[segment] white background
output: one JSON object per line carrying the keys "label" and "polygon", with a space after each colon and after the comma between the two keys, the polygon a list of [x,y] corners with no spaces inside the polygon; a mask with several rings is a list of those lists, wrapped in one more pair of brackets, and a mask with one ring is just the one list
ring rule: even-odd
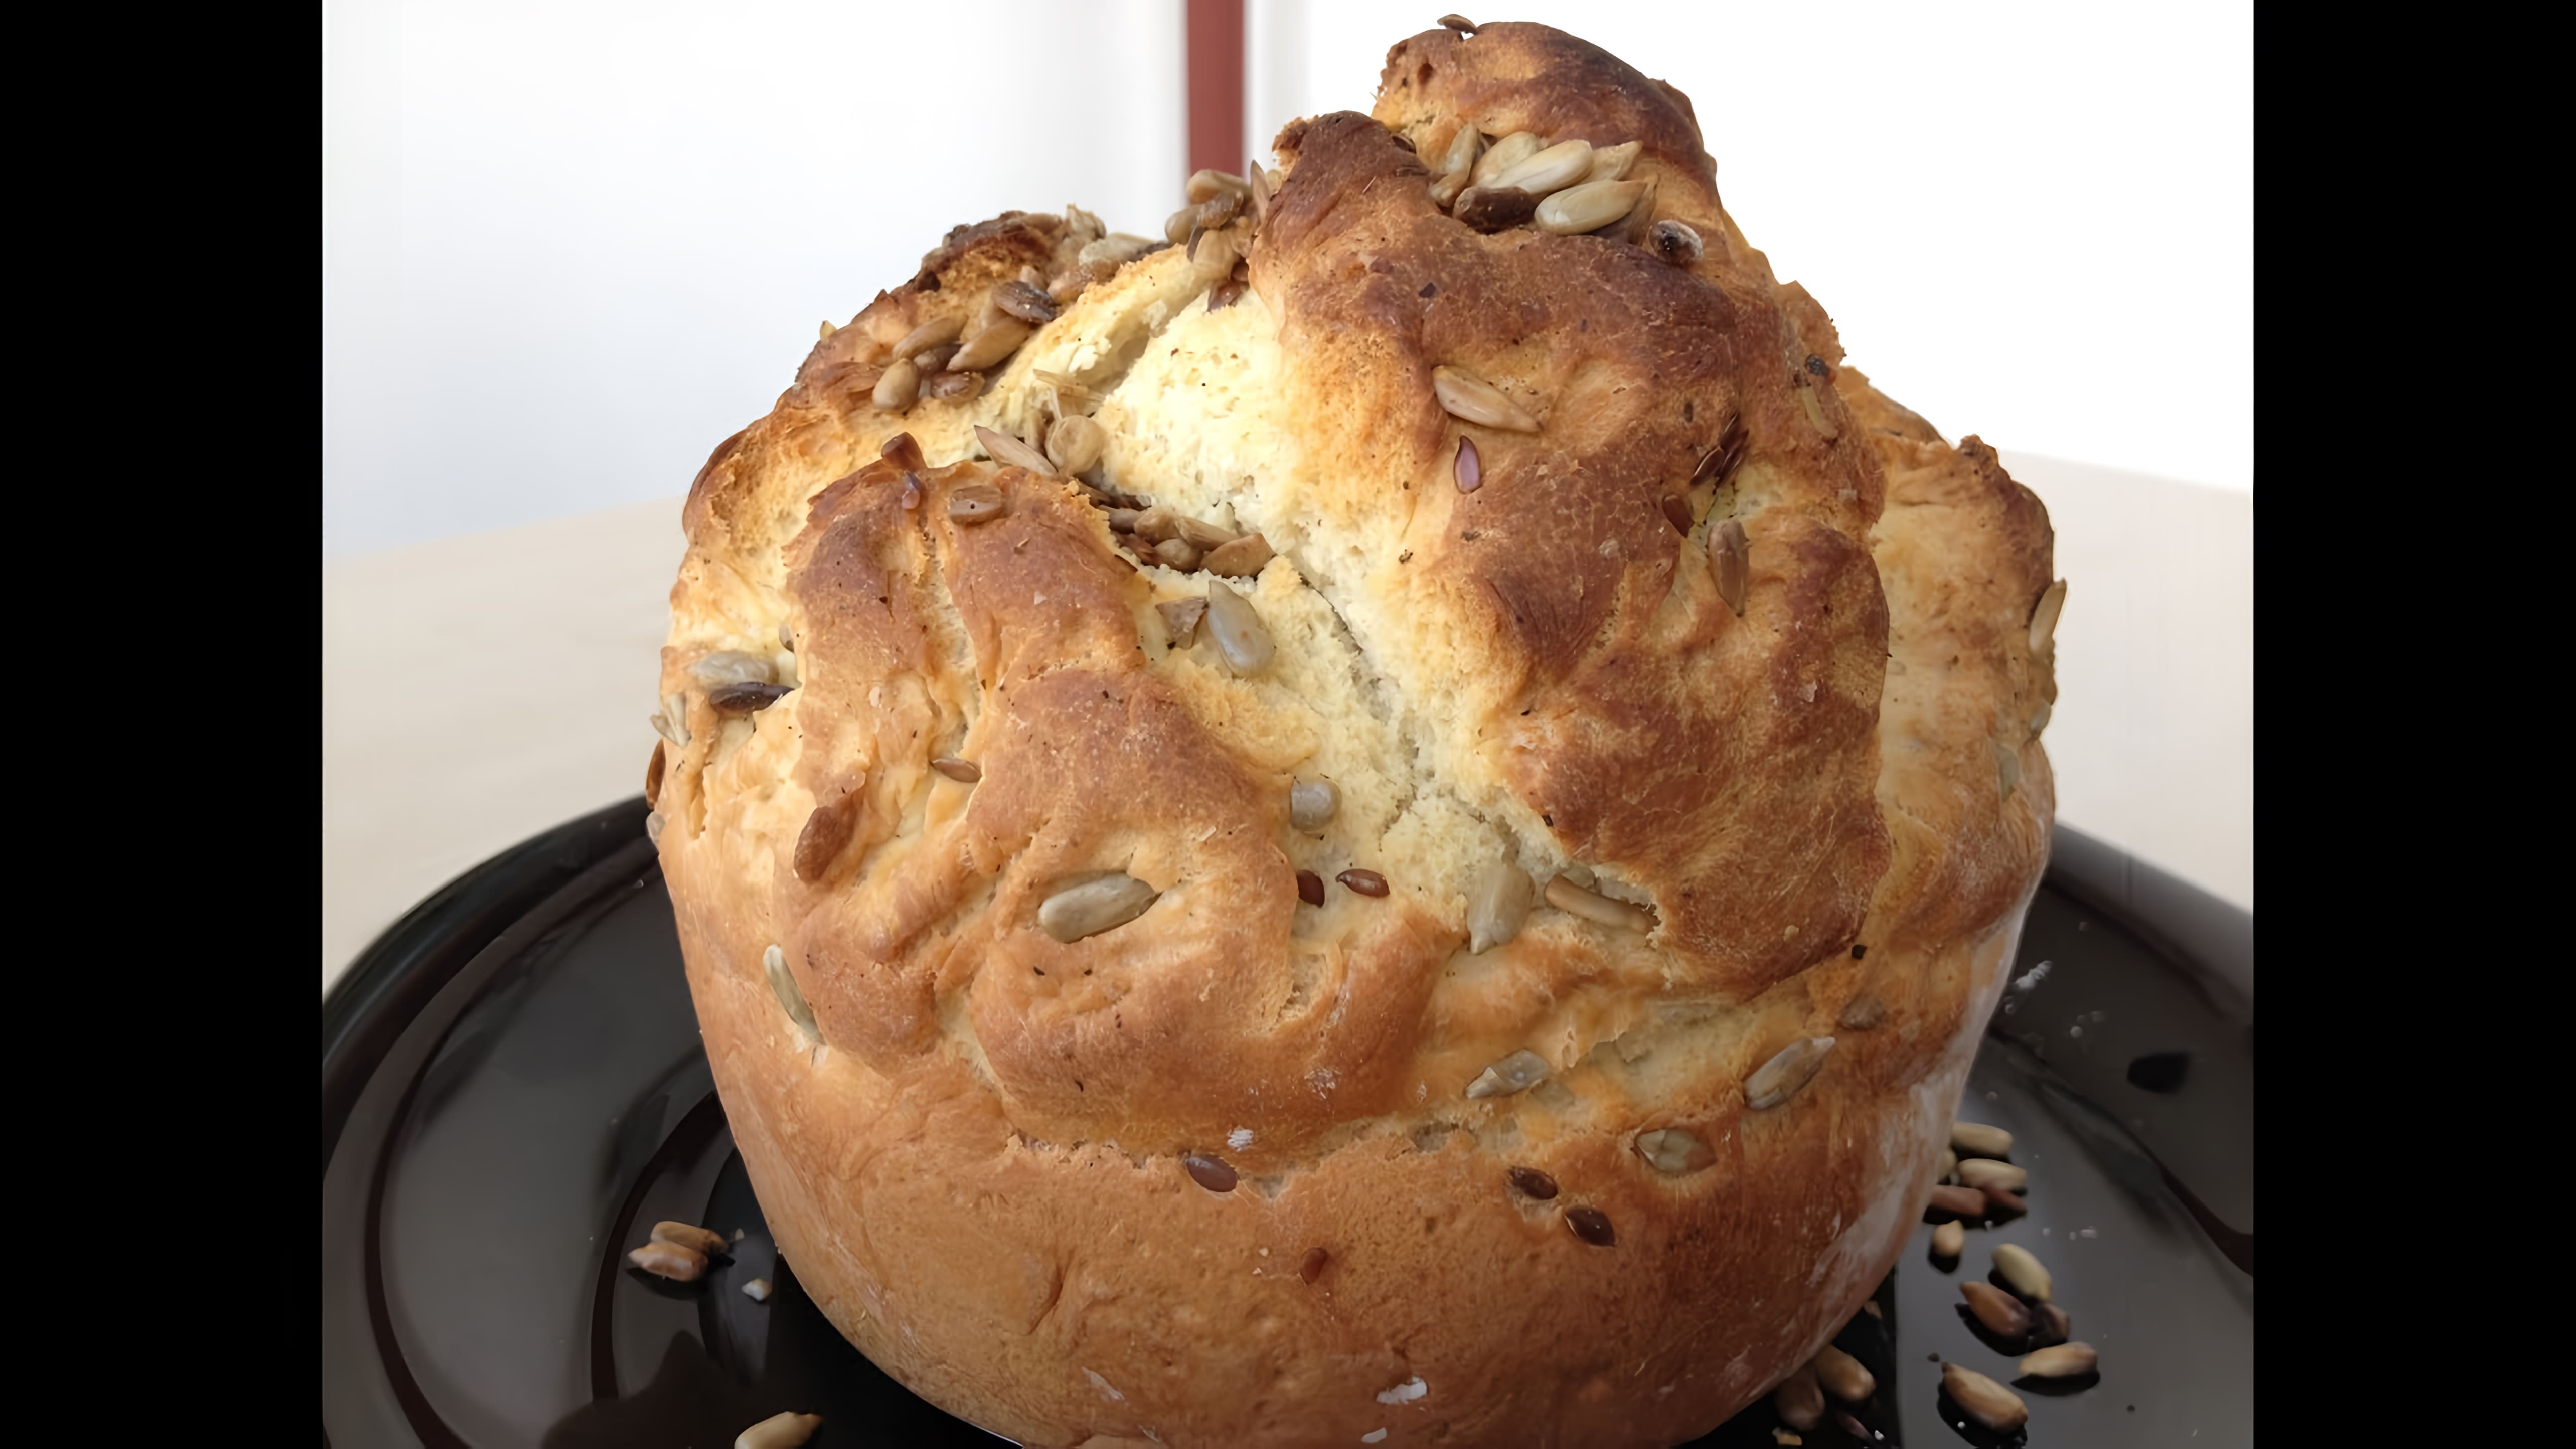
{"label": "white background", "polygon": [[[843,320],[910,274],[948,225],[1080,201],[1121,229],[1151,234],[1175,204],[1183,168],[1180,0],[985,0],[972,6],[779,0],[708,7],[592,0],[326,0],[324,16],[324,558],[591,511],[679,492],[717,441],[769,408],[824,318]],[[1758,7],[1590,2],[1517,10],[1587,37],[1692,96],[1730,209],[1783,278],[1802,280],[1836,318],[1856,366],[1952,436],[2243,491],[2252,487],[2252,42],[2249,4]],[[1343,0],[1249,0],[1246,134],[1261,145],[1296,114],[1368,107],[1385,50],[1438,12]]]}

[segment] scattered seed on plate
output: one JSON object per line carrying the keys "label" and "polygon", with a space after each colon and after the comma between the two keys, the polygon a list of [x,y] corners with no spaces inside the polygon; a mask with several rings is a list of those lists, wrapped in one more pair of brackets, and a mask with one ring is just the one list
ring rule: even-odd
{"label": "scattered seed on plate", "polygon": [[2000,1338],[2017,1339],[2027,1337],[2034,1321],[2028,1308],[2011,1295],[1985,1282],[1972,1280],[1958,1285],[1973,1316],[1991,1332]]}
{"label": "scattered seed on plate", "polygon": [[818,1415],[788,1412],[771,1417],[744,1430],[735,1440],[734,1449],[796,1449],[807,1442],[823,1422]]}
{"label": "scattered seed on plate", "polygon": [[1159,896],[1159,892],[1142,881],[1117,872],[1058,890],[1041,904],[1038,914],[1040,928],[1058,942],[1067,944],[1120,927],[1142,915]]}
{"label": "scattered seed on plate", "polygon": [[1961,1218],[1981,1219],[1985,1214],[1988,1204],[1983,1194],[1974,1189],[1944,1184],[1932,1187],[1928,1205]]}
{"label": "scattered seed on plate", "polygon": [[1210,1155],[1192,1153],[1183,1156],[1182,1163],[1189,1176],[1203,1188],[1212,1193],[1230,1193],[1238,1184],[1238,1175],[1233,1167],[1221,1159]]}
{"label": "scattered seed on plate", "polygon": [[1826,1391],[1849,1403],[1866,1402],[1876,1387],[1874,1376],[1858,1360],[1828,1344],[1818,1352],[1812,1363],[1818,1380]]}
{"label": "scattered seed on plate", "polygon": [[1813,1430],[1820,1424],[1826,1411],[1826,1405],[1817,1376],[1811,1364],[1802,1364],[1775,1388],[1772,1399],[1775,1410],[1790,1428],[1801,1431]]}
{"label": "scattered seed on plate", "polygon": [[2091,1346],[2078,1342],[2070,1342],[2039,1350],[2020,1359],[2019,1370],[2023,1376],[2047,1379],[2080,1377],[2095,1371],[2098,1365],[2098,1354]]}
{"label": "scattered seed on plate", "polygon": [[1942,1369],[1942,1389],[1955,1404],[1986,1428],[1999,1432],[2008,1432],[2021,1426],[2028,1420],[2027,1404],[1994,1379],[1951,1362],[1944,1362]]}
{"label": "scattered seed on plate", "polygon": [[651,1240],[670,1244],[688,1249],[706,1257],[720,1256],[725,1250],[727,1244],[721,1235],[698,1225],[666,1220],[655,1223],[649,1235]]}
{"label": "scattered seed on plate", "polygon": [[1984,1124],[1962,1121],[1951,1125],[1950,1145],[1960,1156],[2002,1160],[2009,1157],[2014,1136],[2005,1129]]}
{"label": "scattered seed on plate", "polygon": [[2016,1165],[1985,1158],[1963,1157],[1957,1165],[1957,1175],[1964,1185],[1979,1189],[1994,1187],[2010,1192],[2019,1192],[2027,1185],[2028,1170]]}
{"label": "scattered seed on plate", "polygon": [[643,1271],[668,1280],[682,1282],[696,1281],[704,1272],[708,1262],[706,1256],[690,1248],[656,1239],[634,1249],[628,1255],[630,1262]]}
{"label": "scattered seed on plate", "polygon": [[1977,1190],[1985,1198],[1989,1211],[2000,1211],[2010,1214],[2019,1215],[2027,1212],[2027,1202],[2014,1192],[1996,1186],[1988,1186]]}
{"label": "scattered seed on plate", "polygon": [[1965,1229],[1962,1223],[1954,1219],[1938,1225],[1932,1233],[1930,1244],[1933,1255],[1945,1259],[1956,1260],[1964,1253]]}
{"label": "scattered seed on plate", "polygon": [[2034,1302],[2046,1302],[2051,1296],[2052,1276],[2033,1254],[2018,1245],[2006,1243],[1997,1245],[1992,1252],[1993,1266],[2016,1294]]}
{"label": "scattered seed on plate", "polygon": [[1377,872],[1361,868],[1351,868],[1338,873],[1335,879],[1355,893],[1374,898],[1383,898],[1389,894],[1389,887],[1384,877]]}
{"label": "scattered seed on plate", "polygon": [[2034,1306],[2034,1340],[2044,1345],[2063,1343],[2071,1338],[2071,1318],[2064,1309],[2052,1303],[2042,1302]]}
{"label": "scattered seed on plate", "polygon": [[756,1302],[766,1302],[772,1294],[772,1285],[768,1279],[754,1278],[742,1286],[742,1293]]}

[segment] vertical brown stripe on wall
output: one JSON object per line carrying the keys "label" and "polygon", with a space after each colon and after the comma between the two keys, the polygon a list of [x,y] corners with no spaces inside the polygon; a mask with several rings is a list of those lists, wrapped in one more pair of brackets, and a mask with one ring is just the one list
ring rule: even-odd
{"label": "vertical brown stripe on wall", "polygon": [[1239,172],[1247,154],[1243,139],[1244,73],[1244,0],[1187,0],[1185,26],[1187,146],[1186,161],[1188,172],[1206,169]]}

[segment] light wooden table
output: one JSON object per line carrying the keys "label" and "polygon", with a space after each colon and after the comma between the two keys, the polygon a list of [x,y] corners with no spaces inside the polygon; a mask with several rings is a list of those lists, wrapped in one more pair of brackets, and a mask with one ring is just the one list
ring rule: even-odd
{"label": "light wooden table", "polygon": [[[676,498],[569,519],[403,548],[327,567],[323,574],[324,673],[322,974],[324,990],[362,948],[413,904],[487,857],[552,825],[641,792],[656,660],[682,544]],[[2058,635],[2060,697],[2047,735],[2064,820],[2243,907],[2253,907],[2253,498],[2009,452],[2005,466],[2050,505],[2069,597]]]}

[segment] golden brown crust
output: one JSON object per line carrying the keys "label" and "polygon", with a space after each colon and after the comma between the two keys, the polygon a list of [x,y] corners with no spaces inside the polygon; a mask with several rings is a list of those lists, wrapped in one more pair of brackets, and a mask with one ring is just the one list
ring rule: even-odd
{"label": "golden brown crust", "polygon": [[[1211,312],[1189,258],[1168,250],[1103,274],[975,389],[887,413],[870,396],[895,340],[1029,269],[1064,274],[1096,233],[1074,220],[1013,215],[952,232],[915,277],[819,343],[774,411],[717,449],[693,487],[660,696],[683,696],[658,795],[661,851],[717,1086],[773,1230],[825,1312],[877,1361],[931,1400],[1027,1443],[1346,1444],[1384,1428],[1388,1442],[1661,1444],[1698,1435],[1808,1357],[1885,1273],[1913,1220],[2042,864],[2053,803],[2038,732],[2055,686],[2029,620],[2051,569],[2046,514],[1974,438],[1955,449],[1845,365],[1831,321],[1799,287],[1779,285],[1722,212],[1687,100],[1579,41],[1532,25],[1397,45],[1373,117],[1342,113],[1290,126],[1243,301]],[[1430,202],[1423,161],[1461,124],[1644,145],[1634,172],[1709,244],[1687,268],[1610,237],[1470,232]],[[1077,484],[988,460],[969,424],[1030,437],[1078,409],[1108,432],[1101,483],[1264,535],[1279,556],[1238,587],[1280,645],[1273,665],[1240,678],[1206,641],[1178,648],[1154,605],[1199,597],[1202,581],[1138,562]],[[1467,952],[1467,887],[1494,860],[1578,873],[1654,914],[1650,933],[1542,905],[1510,944]],[[1041,901],[1105,871],[1159,892],[1132,922],[1067,944],[1037,926]],[[745,719],[717,715],[693,666],[773,650],[789,695]],[[1535,434],[1461,425],[1433,400],[1435,367],[1469,369],[1538,417]],[[1784,1048],[1834,1039],[1805,1089],[1756,1111],[1747,1080]],[[1731,519],[1750,542],[1740,616],[1712,572],[1710,536]],[[1388,893],[1299,904],[1298,871],[1329,881],[1348,866],[1382,874]],[[1519,1094],[1466,1095],[1482,1071],[1526,1049],[1549,1077]],[[1336,780],[1340,813],[1313,829],[1289,823],[1289,783]],[[783,1010],[762,961],[774,945],[812,1013],[812,1034]],[[1667,1128],[1700,1144],[1679,1173],[1648,1161],[1637,1137]],[[1481,486],[1451,481],[1461,433],[1480,449]],[[1000,515],[951,517],[961,491],[990,488]],[[1514,1189],[1511,1168],[1546,1172],[1555,1198]],[[1607,1246],[1571,1230],[1578,1209],[1610,1224]],[[902,430],[927,460],[879,456]]]}

